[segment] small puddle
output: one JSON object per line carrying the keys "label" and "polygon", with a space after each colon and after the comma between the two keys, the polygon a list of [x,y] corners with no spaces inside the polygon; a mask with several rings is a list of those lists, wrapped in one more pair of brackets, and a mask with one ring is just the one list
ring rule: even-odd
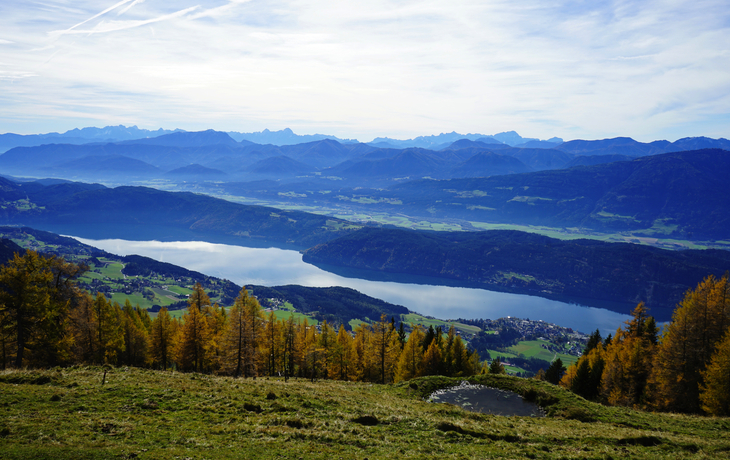
{"label": "small puddle", "polygon": [[459,385],[451,388],[439,390],[430,395],[427,401],[437,403],[447,403],[459,406],[469,411],[504,416],[519,416],[544,417],[545,413],[537,404],[526,401],[519,395],[513,392],[469,383],[463,380]]}

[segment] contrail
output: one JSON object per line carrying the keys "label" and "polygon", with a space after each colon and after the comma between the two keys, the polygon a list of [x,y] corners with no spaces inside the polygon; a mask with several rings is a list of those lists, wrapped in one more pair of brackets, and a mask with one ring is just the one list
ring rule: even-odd
{"label": "contrail", "polygon": [[125,4],[134,1],[136,4],[136,0],[123,0],[118,3],[93,16],[90,18],[79,23],[64,31],[60,31],[59,34],[67,33],[79,26],[80,26],[107,13]]}
{"label": "contrail", "polygon": [[198,5],[191,7],[172,13],[155,18],[145,20],[125,21],[117,21],[103,22],[97,25],[94,29],[86,30],[72,30],[77,27],[93,19],[98,17],[122,4],[136,0],[125,0],[110,8],[66,30],[49,32],[50,36],[57,36],[69,34],[89,34],[111,32],[133,28],[182,16],[199,8]]}
{"label": "contrail", "polygon": [[146,0],[134,0],[132,3],[122,10],[117,13],[117,16],[120,16],[137,4],[144,2]]}

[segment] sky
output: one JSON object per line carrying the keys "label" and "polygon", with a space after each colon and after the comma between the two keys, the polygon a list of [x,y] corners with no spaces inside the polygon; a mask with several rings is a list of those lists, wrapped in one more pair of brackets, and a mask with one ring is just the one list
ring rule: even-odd
{"label": "sky", "polygon": [[642,141],[700,136],[730,138],[730,8],[725,0],[564,0],[391,1],[253,0],[57,0],[33,1],[3,0],[0,4],[0,132],[24,134],[58,132],[88,126],[124,125],[150,129],[216,130],[246,132],[290,128],[299,134],[326,134],[368,142],[377,136],[403,139],[446,132],[493,134],[512,130],[530,138],[597,139],[626,136]]}

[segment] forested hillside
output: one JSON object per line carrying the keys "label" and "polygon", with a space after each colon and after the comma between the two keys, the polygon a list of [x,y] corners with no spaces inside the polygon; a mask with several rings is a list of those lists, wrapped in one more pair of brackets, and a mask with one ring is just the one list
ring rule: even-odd
{"label": "forested hillside", "polygon": [[243,205],[202,195],[185,192],[167,192],[145,187],[127,187],[107,188],[97,184],[65,183],[45,185],[39,182],[17,183],[0,178],[0,199],[3,204],[0,219],[5,224],[21,224],[49,230],[60,229],[76,229],[76,235],[91,237],[119,237],[133,239],[153,239],[188,238],[217,239],[223,241],[245,241],[249,244],[269,245],[274,244],[307,247],[343,234],[358,226],[339,219],[296,211],[286,211],[268,207]]}
{"label": "forested hillside", "polygon": [[[153,367],[164,370],[173,367],[183,371],[214,373],[249,377],[277,375],[367,381],[384,383],[408,379],[416,376],[441,374],[463,376],[477,374],[481,368],[478,353],[470,352],[452,326],[446,340],[439,331],[413,326],[408,342],[402,322],[399,327],[383,313],[370,324],[361,324],[350,334],[342,323],[336,329],[325,320],[316,327],[291,315],[280,320],[272,309],[265,313],[258,300],[242,288],[229,311],[212,302],[200,283],[195,283],[188,299],[186,312],[179,321],[172,317],[164,306],[152,319],[145,309],[135,307],[127,300],[123,306],[111,301],[101,292],[94,295],[79,289],[75,281],[85,274],[86,267],[67,262],[60,257],[39,255],[34,251],[17,254],[0,269],[1,368],[42,367],[87,363]],[[345,292],[351,303],[357,302],[355,292]]]}
{"label": "forested hillside", "polygon": [[[594,155],[576,159],[576,163],[586,165],[563,169],[552,167],[542,171],[508,175],[482,174],[477,157],[469,170],[469,177],[449,180],[421,179],[411,176],[409,181],[402,177],[388,185],[372,183],[357,186],[350,183],[322,183],[306,177],[295,183],[266,181],[252,183],[232,182],[205,186],[208,192],[254,197],[283,206],[317,206],[335,213],[343,209],[362,221],[376,215],[390,216],[393,223],[404,217],[412,224],[424,221],[448,224],[470,230],[475,230],[494,224],[528,225],[550,227],[568,234],[582,234],[597,232],[667,240],[704,241],[730,240],[730,206],[725,198],[725,179],[730,173],[730,153],[726,150],[708,149],[645,156],[627,161],[609,161],[617,158]],[[528,162],[551,162],[544,151],[521,158]]]}
{"label": "forested hillside", "polygon": [[[59,235],[26,227],[0,227],[0,265],[12,260],[14,253],[24,254],[27,248],[48,256],[62,257],[66,260],[84,266],[87,271],[75,281],[77,286],[92,295],[102,292],[111,302],[123,297],[131,297],[138,308],[139,303],[153,315],[163,307],[169,311],[184,310],[188,305],[185,295],[190,293],[194,284],[199,283],[209,295],[223,307],[231,307],[242,287],[230,281],[210,276],[175,265],[137,255],[119,256]],[[351,322],[376,321],[384,314],[389,318],[398,318],[410,312],[405,308],[371,297],[349,288],[339,287],[321,288],[293,285],[272,287],[248,285],[248,289],[256,296],[265,307],[279,310],[284,302],[292,306],[282,310],[280,316],[285,317],[292,313],[307,316],[316,321],[327,321],[332,325],[344,325],[347,330],[352,330]],[[117,266],[115,274],[111,265]],[[176,286],[173,293],[171,286]]]}
{"label": "forested hillside", "polygon": [[[481,222],[496,222],[559,227],[574,227],[604,231],[643,230],[645,235],[681,238],[724,239],[730,237],[730,206],[724,196],[726,178],[730,172],[730,152],[723,150],[702,150],[664,154],[639,158],[634,160],[559,170],[484,178],[454,179],[446,181],[423,180],[407,182],[382,191],[359,191],[358,195],[371,197],[371,210],[387,207],[391,212],[396,208],[403,213],[434,218],[448,217]],[[400,201],[397,207],[386,205],[396,199]]]}
{"label": "forested hillside", "polygon": [[627,313],[639,302],[646,302],[656,317],[666,321],[685,292],[709,274],[721,276],[730,268],[730,252],[719,250],[698,250],[672,251],[632,244],[606,243],[590,240],[576,240],[564,241],[533,234],[511,231],[463,232],[419,232],[400,229],[364,228],[351,234],[311,248],[304,253],[304,262],[323,264],[397,274],[426,276],[448,280],[467,286],[497,289],[568,299],[580,299],[584,304],[590,300],[610,300],[624,305],[603,304],[604,307]]}

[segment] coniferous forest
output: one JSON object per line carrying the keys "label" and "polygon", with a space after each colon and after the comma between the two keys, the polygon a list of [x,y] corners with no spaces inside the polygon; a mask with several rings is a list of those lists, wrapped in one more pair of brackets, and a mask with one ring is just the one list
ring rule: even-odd
{"label": "coniferous forest", "polygon": [[0,294],[2,326],[2,368],[69,366],[75,364],[102,364],[247,377],[277,376],[390,383],[425,375],[469,376],[480,372],[479,354],[468,349],[453,327],[449,331],[413,326],[407,336],[404,324],[384,315],[371,325],[362,324],[351,333],[342,325],[336,330],[325,321],[318,325],[310,325],[307,320],[277,319],[272,310],[267,316],[256,298],[243,288],[229,311],[212,302],[199,282],[195,284],[185,313],[180,320],[173,318],[163,306],[153,320],[146,310],[131,305],[128,300],[123,306],[109,300],[101,293],[94,296],[78,289],[74,282],[83,272],[83,268],[55,256],[47,257],[28,250],[23,256],[17,254],[0,272]]}
{"label": "coniferous forest", "polygon": [[[247,378],[268,377],[299,378],[392,383],[430,375],[465,377],[483,373],[504,374],[499,358],[481,364],[477,352],[471,351],[453,327],[448,331],[411,325],[407,334],[404,324],[384,315],[372,324],[363,323],[350,332],[341,324],[337,330],[325,321],[315,326],[304,320],[278,319],[272,310],[266,315],[258,300],[243,287],[229,311],[212,302],[200,284],[196,283],[182,319],[172,318],[165,307],[152,319],[146,310],[131,305],[128,300],[123,307],[100,293],[94,296],[77,288],[75,281],[86,268],[56,257],[29,251],[15,255],[0,271],[0,356],[3,368],[41,368],[76,365],[112,365],[222,375]],[[661,330],[642,302],[633,311],[632,318],[612,336],[602,339],[598,330],[592,335],[582,357],[566,370],[558,359],[536,377],[558,384],[583,397],[610,405],[674,412],[730,415],[730,287],[727,274],[721,278],[709,276],[693,290],[687,292],[668,325]]]}

